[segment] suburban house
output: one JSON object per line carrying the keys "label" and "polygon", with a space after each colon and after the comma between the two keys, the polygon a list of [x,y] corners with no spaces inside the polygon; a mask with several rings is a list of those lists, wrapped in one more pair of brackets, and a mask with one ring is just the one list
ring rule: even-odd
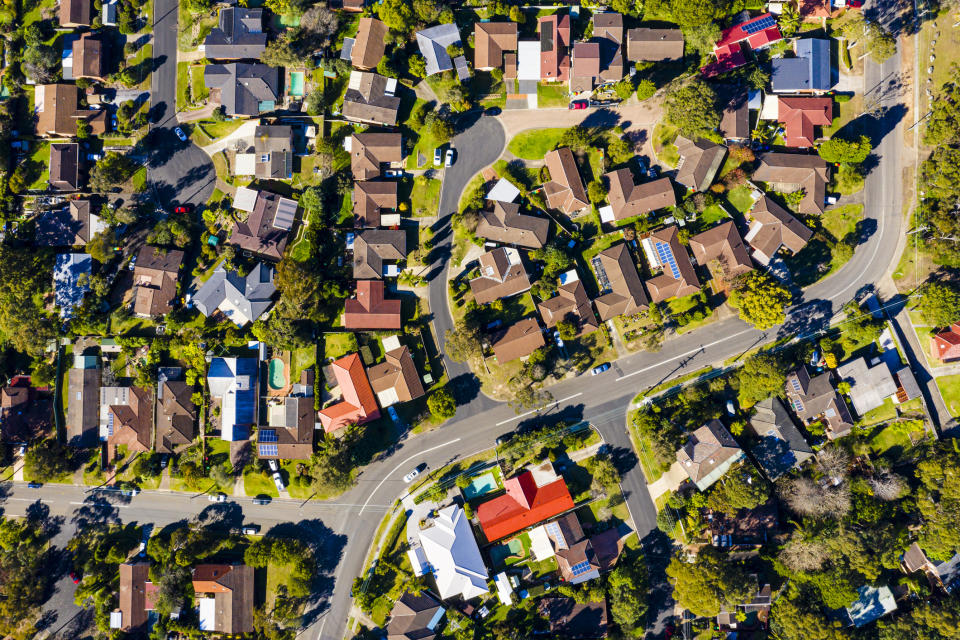
{"label": "suburban house", "polygon": [[727,151],[726,147],[722,146],[701,138],[694,141],[682,136],[677,136],[675,143],[680,156],[674,180],[684,186],[695,191],[706,191],[711,185],[716,174],[721,167]]}
{"label": "suburban house", "polygon": [[97,234],[105,230],[106,226],[101,220],[99,216],[91,211],[91,202],[87,200],[71,200],[66,207],[42,212],[34,219],[35,231],[35,245],[50,247],[73,246],[84,246]]}
{"label": "suburban house", "polygon": [[711,77],[747,64],[745,49],[761,49],[783,38],[775,18],[769,12],[728,28],[723,31],[720,38],[714,45],[714,54],[717,60],[700,70],[706,77]]}
{"label": "suburban house", "polygon": [[214,60],[228,60],[259,59],[267,45],[267,35],[263,30],[263,18],[264,10],[259,8],[254,9],[239,7],[225,7],[220,10],[218,23],[204,40],[203,49],[206,58]]}
{"label": "suburban house", "polygon": [[490,343],[498,363],[503,364],[519,358],[525,358],[539,348],[545,345],[545,340],[540,326],[535,318],[526,318],[512,324],[508,327],[499,330],[491,336]]}
{"label": "suburban house", "polygon": [[89,27],[92,25],[93,14],[93,4],[92,0],[60,0],[58,14],[60,27],[66,28]]}
{"label": "suburban house", "polygon": [[[920,397],[920,389],[909,367],[901,365],[898,354],[895,359],[873,358],[868,362],[866,358],[862,357],[849,361],[839,366],[836,371],[838,378],[850,385],[849,397],[858,415],[863,416],[871,410],[880,407],[890,398],[895,405]],[[897,354],[895,349],[892,354]]]}
{"label": "suburban house", "polygon": [[172,309],[172,304],[177,295],[177,282],[184,255],[183,250],[167,249],[146,245],[137,254],[134,268],[132,289],[134,314],[139,317],[153,317],[165,315]]}
{"label": "suburban house", "polygon": [[510,247],[499,247],[481,255],[479,259],[479,276],[468,281],[475,300],[479,304],[485,304],[530,290],[531,285],[518,250]]}
{"label": "suburban house", "polygon": [[548,329],[556,327],[560,321],[573,322],[579,336],[596,331],[599,327],[588,295],[576,272],[572,270],[565,275],[565,280],[557,290],[557,295],[537,304],[543,323]]}
{"label": "suburban house", "polygon": [[593,31],[591,42],[595,42],[599,45],[600,55],[599,81],[604,82],[618,81],[624,77],[624,66],[622,45],[624,38],[623,15],[619,13],[610,11],[592,13]]}
{"label": "suburban house", "polygon": [[953,323],[950,327],[930,336],[931,353],[943,363],[952,362],[960,359],[960,323]]}
{"label": "suburban house", "polygon": [[550,223],[548,219],[520,213],[520,206],[514,203],[495,201],[488,201],[488,207],[480,212],[480,219],[475,233],[479,237],[500,243],[519,246],[530,249],[542,248],[546,243],[549,233]]}
{"label": "suburban house", "polygon": [[210,94],[210,103],[221,105],[228,116],[257,116],[263,113],[274,111],[280,98],[280,77],[278,68],[256,63],[207,64],[204,69],[204,83]]}
{"label": "suburban house", "polygon": [[488,542],[493,542],[554,517],[574,508],[574,503],[564,480],[553,472],[552,465],[547,464],[539,467],[536,474],[528,469],[504,482],[505,494],[479,505],[476,514]]}
{"label": "suburban house", "polygon": [[79,145],[75,143],[54,143],[50,145],[49,168],[49,184],[52,189],[58,191],[77,191],[80,185],[79,174]]}
{"label": "suburban house", "polygon": [[67,443],[73,446],[86,447],[95,445],[99,438],[99,395],[100,379],[99,358],[95,356],[87,356],[75,355],[73,365],[68,374],[67,405]]}
{"label": "suburban house", "polygon": [[604,175],[609,183],[607,198],[609,202],[609,215],[605,215],[607,206],[600,213],[602,222],[622,221],[660,209],[677,205],[675,192],[670,178],[665,177],[636,185],[630,168],[622,168]]}
{"label": "suburban house", "polygon": [[309,458],[312,454],[315,425],[314,397],[294,397],[267,398],[267,424],[259,427],[257,433],[257,454],[259,458],[268,459],[300,460]]}
{"label": "suburban house", "polygon": [[222,265],[218,266],[210,277],[195,293],[192,302],[204,316],[209,317],[217,310],[240,327],[256,320],[273,305],[272,297],[276,290],[273,280],[274,273],[273,268],[263,263],[258,263],[246,276],[240,276],[237,271],[227,272]]}
{"label": "suburban house", "polygon": [[320,421],[326,433],[331,433],[350,424],[362,424],[380,418],[380,412],[363,363],[358,354],[354,353],[343,357],[333,362],[330,366],[340,392],[341,400],[325,407],[319,411]]}
{"label": "suburban house", "polygon": [[951,558],[936,564],[929,559],[918,544],[914,542],[903,555],[901,561],[901,570],[908,574],[919,571],[923,571],[931,587],[940,589],[949,594],[954,592],[957,586],[958,570],[960,566],[960,554],[956,554]]}
{"label": "suburban house", "polygon": [[807,148],[813,147],[817,138],[815,131],[815,126],[828,126],[832,123],[833,105],[832,99],[828,97],[796,97],[780,96],[778,102],[778,121],[784,124],[786,146],[790,147]]}
{"label": "suburban house", "polygon": [[750,224],[749,230],[744,239],[753,248],[752,258],[765,266],[783,247],[795,254],[804,248],[813,234],[812,230],[770,198],[765,195],[755,202],[749,214]]}
{"label": "suburban house", "polygon": [[254,589],[254,568],[249,566],[240,564],[206,564],[193,567],[192,581],[199,617],[199,630],[231,634],[244,634],[253,632]]}
{"label": "suburban house", "polygon": [[441,603],[423,591],[419,596],[408,592],[396,600],[390,614],[386,627],[387,640],[433,640],[436,636],[436,629],[445,612]]}
{"label": "suburban house", "polygon": [[[488,593],[487,583],[488,575],[469,521],[460,506],[452,505],[439,510],[432,520],[431,526],[419,530],[420,549],[434,577],[440,597],[445,600],[459,595],[465,601]],[[409,553],[416,552],[412,548]],[[415,567],[420,563],[412,563]]]}
{"label": "suburban house", "polygon": [[827,437],[832,440],[848,434],[854,425],[848,408],[842,397],[834,388],[829,371],[811,378],[805,366],[787,374],[786,385],[786,393],[788,401],[800,420],[807,426],[822,420]]}
{"label": "suburban house", "polygon": [[125,445],[130,452],[143,452],[151,450],[153,443],[153,394],[148,390],[133,386],[104,386],[100,388],[99,417],[100,440],[108,443],[111,459],[117,457],[114,453],[119,445]]}
{"label": "suburban house", "polygon": [[560,574],[562,580],[569,584],[578,584],[600,576],[601,565],[590,539],[585,536],[583,530],[575,512],[571,512],[543,525],[544,530],[552,545]]}
{"label": "suburban house", "polygon": [[540,600],[537,604],[539,614],[548,624],[550,637],[583,640],[605,638],[607,635],[608,617],[606,600],[577,604],[573,598],[563,597],[548,597]]}
{"label": "suburban house", "polygon": [[747,602],[740,602],[732,607],[721,605],[720,613],[716,616],[716,623],[719,630],[724,633],[739,632],[745,634],[755,631],[763,632],[769,623],[769,616],[772,605],[772,589],[769,583],[761,585],[757,575],[751,575],[751,581],[756,584],[753,588],[754,596]]}
{"label": "suburban house", "polygon": [[829,91],[832,85],[830,67],[830,40],[815,38],[803,38],[795,41],[794,46],[796,57],[776,57],[771,60],[772,70],[772,92],[777,93],[809,93]]}
{"label": "suburban house", "polygon": [[233,207],[248,214],[245,220],[234,222],[229,241],[244,250],[252,252],[258,256],[277,261],[281,260],[287,244],[289,232],[295,222],[298,205],[296,201],[271,192],[254,190],[246,187],[239,187],[233,201]]}
{"label": "suburban house", "polygon": [[677,459],[691,480],[700,491],[704,491],[712,485],[730,469],[733,465],[744,457],[744,453],[727,429],[719,420],[713,419],[690,434],[686,443],[677,453]]}
{"label": "suburban house", "polygon": [[718,104],[722,106],[721,119],[719,130],[725,141],[733,143],[747,143],[750,138],[750,122],[747,90],[741,85],[726,84],[715,87],[718,98]]}
{"label": "suburban house", "polygon": [[600,54],[600,46],[598,42],[576,42],[573,46],[571,56],[572,61],[569,82],[569,88],[572,93],[590,92],[593,88],[595,79],[599,77],[601,65]]}
{"label": "suburban house", "polygon": [[149,578],[149,572],[150,562],[146,560],[135,560],[119,564],[119,620],[114,620],[116,612],[111,614],[111,627],[118,628],[124,631],[136,630],[146,626],[148,618],[148,610],[153,610],[152,600],[148,604],[147,591],[147,585],[151,586],[151,594],[154,590]]}
{"label": "suburban house", "polygon": [[700,291],[700,283],[686,250],[679,242],[678,228],[674,225],[655,232],[640,242],[651,268],[662,270],[661,274],[645,281],[652,302],[659,302],[675,297],[684,297]]}
{"label": "suburban house", "polygon": [[92,134],[98,135],[106,132],[107,114],[105,109],[79,109],[79,89],[73,84],[47,84],[35,86],[35,103],[34,110],[37,115],[36,134],[42,137],[61,136],[72,137],[77,135],[77,121],[81,119],[87,121],[90,125]]}
{"label": "suburban house", "polygon": [[397,262],[405,260],[407,256],[406,245],[406,231],[400,230],[371,229],[358,232],[354,240],[353,251],[353,277],[357,279],[379,279],[384,277],[397,275],[398,271],[396,265],[387,263]]}
{"label": "suburban house", "polygon": [[155,449],[161,453],[174,453],[182,447],[191,444],[196,434],[197,409],[192,399],[194,387],[181,380],[169,380],[161,378],[157,388],[156,430]]}
{"label": "suburban house", "polygon": [[383,22],[375,18],[365,17],[360,19],[355,40],[350,51],[350,60],[354,67],[363,70],[375,69],[384,55],[386,44],[386,37],[389,30]]}
{"label": "suburban house", "polygon": [[817,155],[806,155],[775,152],[766,152],[758,156],[758,164],[752,178],[755,182],[767,182],[770,190],[786,193],[791,193],[804,189],[804,196],[797,207],[800,213],[822,215],[825,204],[826,186],[829,180],[827,163]]}
{"label": "suburban house", "polygon": [[30,376],[16,376],[11,378],[8,384],[0,389],[0,441],[8,443],[28,443],[39,437],[48,431],[52,423],[53,400],[50,395],[30,386]]}
{"label": "suburban house", "polygon": [[569,49],[571,44],[571,32],[570,17],[567,13],[559,14],[555,13],[550,15],[540,17],[538,21],[538,30],[540,37],[540,79],[545,82],[559,81],[565,82],[569,79],[570,65]]}
{"label": "suburban house", "polygon": [[381,407],[386,407],[394,404],[406,402],[421,397],[425,394],[421,381],[409,348],[400,344],[398,337],[384,338],[385,361],[375,365],[368,369],[368,377]]}
{"label": "suburban house", "polygon": [[84,33],[72,43],[72,56],[73,60],[72,71],[72,79],[87,78],[103,81],[106,74],[105,70],[104,59],[103,43],[99,36],[88,33]]}
{"label": "suburban house", "polygon": [[518,25],[513,22],[476,22],[474,36],[474,69],[481,70],[504,69],[505,55],[513,51],[513,66],[516,67],[516,53],[518,46]]}
{"label": "suburban house", "polygon": [[769,479],[773,481],[802,464],[814,455],[813,450],[793,422],[791,417],[779,398],[771,397],[761,401],[754,406],[755,412],[748,422],[749,429],[757,443],[751,450],[753,455]]}
{"label": "suburban house", "polygon": [[620,315],[632,315],[649,307],[649,300],[628,247],[627,243],[618,243],[599,253],[592,261],[593,267],[600,285],[601,295],[594,300],[594,305],[601,320],[606,321]]}
{"label": "suburban house", "polygon": [[53,276],[54,302],[62,319],[69,319],[73,317],[75,308],[81,304],[85,295],[90,289],[89,280],[92,270],[92,259],[89,254],[79,253],[62,253],[56,255]]}
{"label": "suburban house", "polygon": [[218,399],[220,406],[219,422],[222,440],[233,442],[247,440],[250,436],[252,427],[256,425],[258,417],[258,379],[259,365],[255,358],[218,358],[211,359],[207,374],[207,382],[211,398]]}
{"label": "suburban house", "polygon": [[543,190],[549,207],[560,211],[568,215],[572,215],[577,213],[590,205],[588,197],[574,157],[570,148],[565,147],[548,152],[544,158],[545,164],[550,174],[551,180],[543,185]]}
{"label": "suburban house", "polygon": [[421,53],[426,61],[426,72],[427,76],[455,69],[456,62],[447,52],[447,47],[461,43],[461,37],[456,24],[441,24],[416,32],[416,40]]}
{"label": "suburban house", "polygon": [[401,310],[402,304],[399,299],[385,299],[385,282],[379,280],[356,280],[356,296],[346,300],[344,309],[343,324],[345,328],[353,330],[368,330],[401,329]]}
{"label": "suburban house", "polygon": [[396,126],[401,100],[395,94],[398,80],[370,72],[353,70],[350,75],[347,90],[343,99],[342,115],[346,119],[353,122],[386,126]]}
{"label": "suburban house", "polygon": [[348,140],[352,173],[355,180],[361,181],[377,179],[381,174],[381,165],[388,165],[401,162],[403,157],[402,138],[400,133],[367,133],[354,133]]}
{"label": "suburban house", "polygon": [[354,217],[354,227],[359,228],[379,228],[386,218],[390,224],[385,226],[393,226],[398,225],[400,216],[396,211],[398,204],[398,183],[393,181],[356,181],[354,185],[352,197]]}
{"label": "suburban house", "polygon": [[514,203],[520,195],[520,191],[508,178],[499,178],[495,184],[489,190],[486,196],[486,200],[491,200],[509,203]]}
{"label": "suburban house", "polygon": [[860,628],[874,622],[884,616],[898,609],[896,599],[888,586],[884,585],[878,587],[867,584],[857,589],[858,599],[845,610],[847,625]]}
{"label": "suburban house", "polygon": [[[710,539],[712,546],[729,549],[745,550],[749,547],[759,548],[774,538],[779,531],[777,501],[771,500],[754,508],[739,508],[731,516],[719,511],[704,510],[707,515]],[[734,473],[744,473],[743,468],[732,471]]]}
{"label": "suburban house", "polygon": [[293,152],[294,148],[293,127],[286,125],[256,126],[251,146],[245,152],[236,154],[233,174],[238,175],[252,175],[260,179],[288,180],[292,178],[293,170]]}
{"label": "suburban house", "polygon": [[[690,238],[689,245],[697,263],[709,267],[710,271],[724,280],[729,281],[752,270],[753,266],[750,256],[734,222],[730,220]],[[716,269],[712,263],[716,260]]]}
{"label": "suburban house", "polygon": [[683,58],[684,50],[684,42],[682,31],[677,29],[634,28],[627,31],[627,59],[631,62],[647,61],[652,62],[670,62],[677,61]]}

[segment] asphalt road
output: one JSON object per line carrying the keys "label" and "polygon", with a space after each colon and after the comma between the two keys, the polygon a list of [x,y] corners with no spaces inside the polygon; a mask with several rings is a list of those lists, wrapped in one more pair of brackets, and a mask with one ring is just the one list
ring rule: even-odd
{"label": "asphalt road", "polygon": [[151,81],[151,127],[149,138],[148,180],[160,204],[168,211],[179,204],[191,204],[197,207],[207,202],[215,187],[216,173],[210,158],[198,147],[190,141],[180,142],[173,129],[177,126],[176,110],[177,33],[178,0],[156,0],[154,7],[154,37],[153,54],[156,62]]}

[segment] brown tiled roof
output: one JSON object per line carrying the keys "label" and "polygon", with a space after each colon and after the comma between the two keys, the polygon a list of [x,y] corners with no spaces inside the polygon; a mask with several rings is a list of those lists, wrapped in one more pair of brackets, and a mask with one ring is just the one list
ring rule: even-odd
{"label": "brown tiled roof", "polygon": [[347,120],[391,126],[397,123],[398,113],[401,101],[399,97],[387,95],[386,90],[388,78],[372,72],[353,71],[343,101],[343,115]]}
{"label": "brown tiled roof", "polygon": [[731,278],[741,275],[753,269],[753,265],[748,252],[733,221],[728,221],[690,238],[690,248],[699,264],[706,265],[713,260],[719,260],[725,278]]}
{"label": "brown tiled roof", "polygon": [[91,26],[93,15],[93,4],[92,0],[60,0],[59,17],[59,22],[61,27]]}
{"label": "brown tiled roof", "polygon": [[481,70],[486,69],[499,68],[503,66],[505,52],[516,52],[518,45],[518,33],[517,24],[513,22],[477,22],[475,26],[474,39],[474,67]]}
{"label": "brown tiled roof", "polygon": [[832,97],[799,97],[781,96],[778,100],[778,120],[784,124],[786,146],[806,148],[813,147],[816,139],[815,126],[827,126],[832,123],[833,107]]}
{"label": "brown tiled roof", "polygon": [[49,184],[53,189],[61,191],[76,191],[79,187],[79,145],[75,143],[55,143],[50,145]]}
{"label": "brown tiled roof", "polygon": [[173,453],[178,447],[190,444],[196,434],[196,427],[197,411],[192,399],[194,387],[183,381],[162,381],[158,387],[156,449],[162,453]]}
{"label": "brown tiled roof", "polygon": [[598,76],[600,72],[600,50],[599,43],[595,42],[576,42],[573,48],[571,77],[591,79]]}
{"label": "brown tiled roof", "polygon": [[119,564],[119,607],[121,614],[121,629],[126,630],[136,629],[145,625],[147,621],[147,590],[146,586],[149,581],[149,561],[133,561]]}
{"label": "brown tiled roof", "polygon": [[285,220],[280,222],[280,226],[276,226],[278,211],[287,211],[291,206],[296,210],[297,202],[268,191],[258,191],[253,211],[249,214],[246,220],[234,223],[229,242],[264,257],[279,261],[282,257],[287,243],[290,229]]}
{"label": "brown tiled roof", "polygon": [[853,420],[845,401],[834,388],[830,370],[811,378],[805,366],[789,373],[786,382],[786,394],[792,408],[805,425],[821,418],[826,424],[826,434],[829,439],[834,439],[849,433],[853,426]]}
{"label": "brown tiled roof", "polygon": [[[268,425],[260,426],[257,434],[258,442],[257,453],[259,458],[271,458],[287,460],[299,460],[308,459],[313,453],[313,444],[316,416],[313,397],[285,397],[278,400],[280,405],[274,404],[278,401],[268,399]],[[258,445],[268,443],[276,446],[276,454],[272,454],[272,449],[265,449]],[[264,437],[270,432],[272,437]]]}
{"label": "brown tiled roof", "polygon": [[51,84],[35,86],[37,115],[37,134],[41,136],[75,136],[77,127],[76,123],[77,119],[84,119],[90,123],[91,131],[95,136],[106,132],[106,111],[102,109],[78,109],[78,88],[72,84]]}
{"label": "brown tiled roof", "polygon": [[582,210],[590,204],[572,151],[567,147],[549,151],[544,159],[550,174],[551,180],[543,186],[549,207],[563,212],[569,215]]}
{"label": "brown tiled roof", "polygon": [[595,298],[594,303],[601,320],[605,321],[616,316],[633,314],[648,307],[649,301],[626,243],[618,243],[598,254],[599,261],[610,287],[610,292]]}
{"label": "brown tiled roof", "polygon": [[422,385],[414,362],[410,352],[406,345],[385,354],[385,361],[368,369],[368,375],[372,388],[379,398],[381,406],[386,406],[384,402],[385,396],[380,394],[388,393],[391,389],[395,394],[398,402],[406,402],[423,396],[425,392]]}
{"label": "brown tiled roof", "polygon": [[506,53],[504,56],[504,79],[515,79],[517,76],[517,53]]}
{"label": "brown tiled roof", "polygon": [[501,364],[520,358],[528,356],[538,348],[544,346],[545,342],[541,328],[535,318],[527,318],[515,323],[500,331],[492,337],[491,344],[497,360]]}
{"label": "brown tiled roof", "polygon": [[618,43],[622,43],[623,37],[623,15],[619,13],[610,11],[594,13],[592,17],[593,25],[593,37],[610,39]]}
{"label": "brown tiled roof", "polygon": [[[153,400],[151,391],[132,386],[119,389],[120,397],[127,401],[110,405],[107,414],[113,416],[113,433],[108,438],[108,444],[112,446],[125,445],[130,451],[146,451],[152,448],[153,432]],[[101,391],[109,394],[110,390],[102,387]]]}
{"label": "brown tiled roof", "polygon": [[623,220],[663,208],[676,205],[676,195],[671,181],[667,176],[637,185],[629,168],[623,168],[604,175],[609,181],[608,199],[613,212],[615,220]]}
{"label": "brown tiled roof", "polygon": [[381,226],[381,210],[395,210],[398,205],[398,186],[396,182],[390,181],[359,181],[354,184],[353,196],[354,225],[358,228],[370,227],[375,228]]}
{"label": "brown tiled roof", "polygon": [[578,279],[558,287],[557,295],[538,304],[538,308],[544,323],[547,328],[555,327],[560,321],[569,320],[575,322],[578,330],[578,336],[595,331],[599,328],[591,303],[582,282]]}
{"label": "brown tiled roof", "polygon": [[549,233],[549,220],[541,217],[521,214],[519,205],[514,203],[506,203],[498,201],[487,201],[491,208],[480,211],[480,220],[476,230],[476,236],[505,244],[512,244],[532,249],[542,248],[547,240]]}
{"label": "brown tiled roof", "polygon": [[561,597],[547,597],[540,600],[537,606],[540,614],[548,623],[552,637],[570,640],[580,640],[604,638],[607,634],[608,617],[606,601],[590,602],[583,604],[577,604],[573,598]]}
{"label": "brown tiled roof", "polygon": [[356,39],[351,52],[351,60],[353,65],[359,69],[374,69],[383,57],[385,51],[388,28],[383,22],[375,18],[365,17],[360,19]]}
{"label": "brown tiled roof", "polygon": [[663,29],[635,28],[629,30],[627,36],[627,59],[633,62],[640,61],[662,61],[677,60],[683,57],[684,43],[682,32],[678,29]]}
{"label": "brown tiled roof", "polygon": [[102,79],[104,75],[103,54],[103,46],[100,38],[89,33],[85,33],[73,43],[73,78],[79,78],[83,77],[97,79]]}
{"label": "brown tiled roof", "polygon": [[813,235],[813,231],[767,196],[763,196],[754,205],[749,215],[753,221],[747,237],[749,243],[758,254],[757,259],[765,264],[783,246],[795,253],[801,250]]}
{"label": "brown tiled roof", "polygon": [[531,285],[525,269],[518,253],[515,249],[500,247],[479,256],[479,263],[480,276],[469,281],[475,301],[479,304],[485,304],[526,291]]}
{"label": "brown tiled roof", "polygon": [[380,177],[380,165],[384,163],[401,162],[403,155],[401,133],[360,133],[352,135],[351,146],[351,169],[355,180],[371,180]]}
{"label": "brown tiled roof", "polygon": [[233,565],[199,565],[194,568],[192,578],[195,594],[205,593],[215,598],[215,612],[212,631],[233,634],[251,633],[253,629],[253,614],[254,568],[249,566],[237,564]]}
{"label": "brown tiled roof", "polygon": [[384,284],[382,280],[358,280],[356,297],[345,301],[344,327],[348,329],[401,329],[401,301],[397,299],[384,299]]}
{"label": "brown tiled roof", "polygon": [[676,279],[671,268],[664,265],[662,274],[646,281],[647,289],[653,302],[660,302],[672,297],[683,297],[698,292],[700,288],[700,284],[686,250],[679,242],[677,226],[671,226],[652,233],[650,239],[650,243],[661,242],[668,244],[673,255],[680,277]]}
{"label": "brown tiled roof", "polygon": [[29,378],[14,378],[9,385],[0,389],[0,440],[10,443],[17,442],[29,442],[45,433],[52,424],[52,399],[50,394],[29,386]]}
{"label": "brown tiled roof", "polygon": [[424,592],[420,594],[405,593],[395,602],[386,628],[387,640],[434,640],[436,633],[428,626],[433,620],[437,613],[443,609],[442,604]]}
{"label": "brown tiled roof", "polygon": [[180,267],[183,261],[184,253],[180,250],[166,250],[147,245],[143,247],[137,255],[133,278],[134,302],[134,313],[140,316],[153,317],[165,314],[171,310],[171,305],[176,295],[176,288]]}
{"label": "brown tiled roof", "polygon": [[741,140],[750,138],[748,98],[747,91],[743,86],[737,85],[724,85],[717,88],[718,101],[723,107],[719,131],[725,140]]}
{"label": "brown tiled roof", "polygon": [[788,192],[804,189],[805,195],[798,206],[800,213],[813,214],[823,214],[824,199],[828,177],[827,163],[816,154],[795,154],[776,152],[769,152],[760,155],[758,165],[752,177],[754,181],[770,183],[776,191]]}
{"label": "brown tiled roof", "polygon": [[358,232],[354,242],[353,277],[357,279],[379,279],[383,277],[383,266],[385,262],[396,262],[406,259],[406,232],[402,230],[373,229]]}
{"label": "brown tiled roof", "polygon": [[712,473],[715,469],[734,457],[742,455],[742,451],[737,443],[719,420],[714,419],[692,433],[685,444],[677,453],[677,459],[686,472],[694,483],[699,483]]}
{"label": "brown tiled roof", "polygon": [[623,40],[623,16],[615,12],[594,13],[592,19],[594,27],[592,41],[599,45],[600,61],[600,67],[599,76],[602,81],[617,81],[621,79],[624,73],[622,48]]}
{"label": "brown tiled roof", "polygon": [[675,142],[680,158],[675,179],[678,183],[697,191],[706,191],[712,182],[724,159],[727,148],[704,139],[693,141],[682,136],[678,136]]}
{"label": "brown tiled roof", "polygon": [[67,421],[67,439],[69,444],[80,446],[90,446],[98,439],[99,419],[99,399],[100,371],[96,369],[86,369],[70,368],[68,376]]}
{"label": "brown tiled roof", "polygon": [[99,217],[91,212],[91,202],[87,200],[71,200],[67,207],[43,212],[35,218],[35,241],[38,246],[70,246],[85,245],[95,234],[94,229],[101,228]]}

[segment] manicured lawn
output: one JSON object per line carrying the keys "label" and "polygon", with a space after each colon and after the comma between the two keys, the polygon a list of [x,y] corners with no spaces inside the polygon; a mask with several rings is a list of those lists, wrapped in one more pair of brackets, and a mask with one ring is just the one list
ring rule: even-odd
{"label": "manicured lawn", "polygon": [[529,130],[521,132],[511,140],[508,146],[508,150],[519,158],[531,160],[541,160],[550,150],[554,149],[566,130],[565,128],[545,128]]}
{"label": "manicured lawn", "polygon": [[659,161],[663,164],[671,168],[676,167],[679,160],[679,154],[677,148],[674,143],[678,133],[676,128],[671,125],[661,123],[656,125],[653,136],[654,151]]}
{"label": "manicured lawn", "polygon": [[890,420],[896,417],[896,409],[892,400],[888,397],[882,405],[867,412],[861,419],[864,426],[867,426]]}
{"label": "manicured lawn", "polygon": [[279,494],[271,477],[264,474],[250,465],[243,476],[244,488],[244,492],[249,496],[267,495],[278,498]]}
{"label": "manicured lawn", "polygon": [[135,172],[131,178],[131,181],[135,192],[139,193],[146,190],[147,176],[147,172],[146,167],[141,167],[135,171]]}
{"label": "manicured lawn", "polygon": [[713,204],[706,208],[700,216],[700,223],[706,228],[714,225],[722,220],[728,219],[729,215],[720,204]]}
{"label": "manicured lawn", "polygon": [[228,135],[240,127],[246,121],[242,119],[235,119],[233,120],[227,120],[219,122],[213,121],[204,121],[199,124],[204,131],[211,139],[215,140]]}
{"label": "manicured lawn", "polygon": [[568,87],[563,83],[548,83],[550,84],[539,83],[537,88],[538,104],[538,108],[551,108],[566,107],[569,103]]}
{"label": "manicured lawn", "polygon": [[591,259],[617,242],[623,240],[623,235],[622,231],[615,231],[589,240],[589,246],[582,251],[583,261],[589,265]]}
{"label": "manicured lawn", "polygon": [[352,333],[344,332],[346,333],[328,333],[324,334],[324,355],[325,359],[333,358],[335,359],[357,351],[358,347],[356,336]]}
{"label": "manicured lawn", "polygon": [[953,417],[960,416],[960,375],[950,375],[936,378],[937,383],[947,407]]}
{"label": "manicured lawn", "polygon": [[732,206],[742,213],[746,213],[752,208],[754,201],[751,194],[751,190],[747,187],[741,185],[728,192],[727,198]]}
{"label": "manicured lawn", "polygon": [[698,306],[700,302],[698,293],[692,295],[680,298],[673,298],[667,301],[668,306],[672,315],[683,313]]}
{"label": "manicured lawn", "polygon": [[859,204],[849,204],[826,211],[821,218],[824,228],[837,240],[841,240],[849,234],[856,232],[857,225],[863,217],[863,205]]}
{"label": "manicured lawn", "polygon": [[858,92],[847,102],[835,102],[834,107],[834,116],[832,124],[822,128],[823,137],[827,138],[832,136],[838,131],[863,112],[863,99],[862,94]]}
{"label": "manicured lawn", "polygon": [[412,187],[410,211],[413,217],[424,217],[435,216],[438,210],[439,204],[441,181],[436,179],[424,178],[425,182],[415,179]]}
{"label": "manicured lawn", "polygon": [[310,346],[297,349],[292,352],[291,367],[291,377],[294,382],[298,381],[303,371],[307,369],[315,366],[316,362],[317,348],[314,344]]}
{"label": "manicured lawn", "polygon": [[870,448],[880,456],[895,447],[905,450],[912,447],[914,441],[919,439],[924,433],[923,421],[918,420],[903,420],[886,425],[873,434],[870,440]]}
{"label": "manicured lawn", "polygon": [[30,189],[45,189],[49,180],[49,165],[50,155],[49,142],[36,140],[31,143],[35,145],[29,157],[29,161],[33,167],[39,170],[36,178],[28,187]]}
{"label": "manicured lawn", "polygon": [[190,79],[190,63],[185,61],[177,62],[177,78],[176,101],[176,107],[178,111],[186,109],[190,101],[189,95]]}

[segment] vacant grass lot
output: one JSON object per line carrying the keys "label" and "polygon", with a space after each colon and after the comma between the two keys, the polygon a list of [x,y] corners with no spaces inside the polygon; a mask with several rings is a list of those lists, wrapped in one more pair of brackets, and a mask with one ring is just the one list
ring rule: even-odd
{"label": "vacant grass lot", "polygon": [[411,202],[410,207],[412,217],[428,217],[437,215],[439,204],[441,181],[436,179],[426,178],[419,179],[420,177],[414,179],[410,198]]}
{"label": "vacant grass lot", "polygon": [[530,160],[542,160],[549,151],[555,148],[566,130],[565,128],[541,128],[521,132],[511,140],[508,146],[508,150],[519,158]]}
{"label": "vacant grass lot", "polygon": [[538,102],[538,108],[554,108],[567,107],[570,100],[567,87],[564,83],[552,83],[548,84],[540,83],[537,90]]}

